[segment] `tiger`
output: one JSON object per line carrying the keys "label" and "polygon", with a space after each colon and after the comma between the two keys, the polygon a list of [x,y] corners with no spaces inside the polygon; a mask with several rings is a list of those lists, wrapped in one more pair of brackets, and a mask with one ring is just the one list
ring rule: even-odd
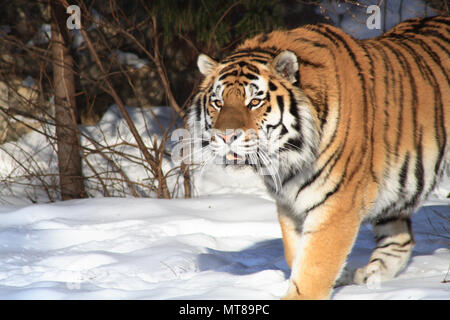
{"label": "tiger", "polygon": [[[232,53],[218,61],[205,54],[198,55],[197,64],[203,79],[189,106],[186,121],[188,130],[195,132],[193,140],[199,141],[204,162],[220,158],[222,165],[233,168],[251,167],[256,171],[266,167],[262,180],[276,204],[286,262],[291,271],[284,299],[329,299],[334,288],[342,278],[345,284],[368,284],[393,278],[407,265],[415,243],[411,225],[411,216],[444,174],[448,175],[450,156],[450,16],[436,16],[425,18],[414,18],[403,22],[378,37],[360,40],[329,24],[306,25],[292,30],[279,30],[259,34],[242,42]],[[364,223],[371,223],[376,245],[366,265],[351,272],[346,277],[346,260],[353,246],[360,227]]]}

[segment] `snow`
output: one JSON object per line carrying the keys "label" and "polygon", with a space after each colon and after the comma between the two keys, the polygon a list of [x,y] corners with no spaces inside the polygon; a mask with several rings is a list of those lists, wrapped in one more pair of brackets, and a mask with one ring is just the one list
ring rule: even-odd
{"label": "snow", "polygon": [[[150,199],[99,198],[23,206],[0,206],[0,299],[279,299],[286,289],[289,270],[284,260],[282,244],[273,201],[258,196],[229,194],[195,198],[170,200]],[[410,264],[398,277],[374,287],[353,285],[334,289],[332,299],[450,299],[449,283],[442,283],[449,268],[450,256],[448,235],[449,201],[442,200],[440,205],[426,206],[413,216],[413,227],[417,243]],[[363,225],[348,263],[352,267],[358,267],[366,262],[374,244],[369,226]]]}
{"label": "snow", "polygon": [[51,25],[49,24],[42,24],[37,32],[32,39],[27,42],[27,46],[32,46],[44,44],[48,43],[51,38]]}
{"label": "snow", "polygon": [[148,63],[148,60],[139,58],[136,54],[127,52],[124,52],[120,50],[114,50],[114,54],[118,60],[120,64],[132,66],[133,68],[138,69],[145,67]]}

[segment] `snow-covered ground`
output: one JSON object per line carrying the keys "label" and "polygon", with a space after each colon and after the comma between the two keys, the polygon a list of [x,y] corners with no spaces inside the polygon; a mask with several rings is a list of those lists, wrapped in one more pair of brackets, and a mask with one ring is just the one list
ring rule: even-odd
{"label": "snow-covered ground", "polygon": [[[0,299],[279,299],[286,289],[289,270],[284,260],[282,244],[273,201],[260,196],[244,195],[214,195],[216,196],[172,200],[103,198],[23,206],[0,206]],[[405,270],[395,279],[373,287],[353,285],[334,289],[332,299],[450,299],[450,287],[448,271],[450,266],[449,233],[450,202],[434,200],[434,205],[422,207],[414,216],[413,226],[417,243],[411,261]],[[358,267],[366,262],[374,244],[369,226],[363,225],[349,260],[350,267]]]}

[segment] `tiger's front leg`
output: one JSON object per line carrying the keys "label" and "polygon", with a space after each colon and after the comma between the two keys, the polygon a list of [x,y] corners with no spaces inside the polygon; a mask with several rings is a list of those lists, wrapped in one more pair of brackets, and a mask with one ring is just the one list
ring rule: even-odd
{"label": "tiger's front leg", "polygon": [[[299,241],[294,244],[288,244],[289,248],[296,248],[295,257],[292,263],[291,273],[288,291],[283,299],[328,299],[334,283],[345,263],[345,261],[351,249],[359,229],[360,221],[358,213],[346,210],[339,206],[318,208],[309,212],[305,220],[300,237],[294,237],[284,238],[283,242],[294,241]],[[286,235],[283,231],[283,237]]]}

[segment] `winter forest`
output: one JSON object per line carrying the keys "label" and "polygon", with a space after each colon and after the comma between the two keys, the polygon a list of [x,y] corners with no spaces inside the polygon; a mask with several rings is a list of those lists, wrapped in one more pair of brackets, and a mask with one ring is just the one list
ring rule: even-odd
{"label": "winter forest", "polygon": [[[219,165],[195,166],[174,159],[173,154],[178,144],[172,133],[185,126],[185,115],[202,78],[197,66],[197,58],[201,52],[220,59],[228,55],[244,40],[260,33],[280,29],[291,29],[307,24],[330,23],[359,39],[375,38],[408,18],[450,14],[448,1],[434,0],[304,0],[234,0],[230,1],[102,0],[0,0],[0,299],[252,299],[279,299],[286,292],[290,271],[285,261],[275,202],[267,192],[261,178],[251,170],[229,170]],[[394,279],[376,284],[343,286],[333,289],[331,300],[361,299],[374,300],[397,299],[450,299],[450,178],[448,170],[426,202],[413,216],[412,223],[416,244],[408,266]],[[375,244],[370,224],[363,224],[346,264],[352,269],[365,265]]]}

